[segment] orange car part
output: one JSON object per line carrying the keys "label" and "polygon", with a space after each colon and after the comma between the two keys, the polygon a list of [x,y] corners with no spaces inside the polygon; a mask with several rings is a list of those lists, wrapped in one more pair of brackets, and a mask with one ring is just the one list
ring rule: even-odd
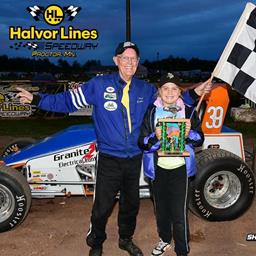
{"label": "orange car part", "polygon": [[227,111],[229,103],[229,99],[227,85],[223,84],[215,84],[214,87],[211,92],[207,95],[206,95],[204,99],[206,103],[206,106],[203,118],[202,119],[202,129],[204,133],[209,134],[219,134],[221,131]]}

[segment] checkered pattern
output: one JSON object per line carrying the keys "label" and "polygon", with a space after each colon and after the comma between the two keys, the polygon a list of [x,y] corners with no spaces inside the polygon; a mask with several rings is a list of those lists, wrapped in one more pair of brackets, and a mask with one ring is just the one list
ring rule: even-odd
{"label": "checkered pattern", "polygon": [[17,50],[24,48],[25,48],[29,50],[39,49],[41,44],[40,45],[40,41],[39,43],[34,42],[30,43],[32,42],[18,42],[14,43],[15,44],[9,46],[9,48]]}
{"label": "checkered pattern", "polygon": [[39,18],[42,13],[43,15],[44,7],[38,6],[36,5],[32,7],[27,7],[26,9],[32,16],[36,21],[38,21],[41,19]]}
{"label": "checkered pattern", "polygon": [[31,42],[27,43],[28,49],[32,49],[30,48],[34,49],[37,49],[38,47],[39,46],[35,43],[29,43]]}
{"label": "checkered pattern", "polygon": [[18,50],[22,47],[25,47],[26,46],[26,42],[24,45],[22,42],[15,42],[14,44],[9,46],[9,48],[13,49]]}
{"label": "checkered pattern", "polygon": [[69,19],[67,20],[72,21],[81,9],[81,7],[75,7],[71,5],[63,8],[65,12],[69,17]]}
{"label": "checkered pattern", "polygon": [[236,90],[252,101],[256,102],[256,6],[250,3],[248,3],[225,49],[212,75],[226,82],[230,85]]}

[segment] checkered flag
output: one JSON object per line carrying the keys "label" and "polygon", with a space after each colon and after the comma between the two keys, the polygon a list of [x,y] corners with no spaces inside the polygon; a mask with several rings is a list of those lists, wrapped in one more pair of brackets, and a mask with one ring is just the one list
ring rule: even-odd
{"label": "checkered flag", "polygon": [[36,21],[39,21],[40,19],[39,17],[42,13],[43,15],[44,7],[38,6],[36,5],[32,7],[27,7],[26,9],[32,16]]}
{"label": "checkered flag", "polygon": [[214,70],[212,75],[226,82],[236,90],[242,94],[251,101],[256,102],[256,6],[251,3],[247,3],[246,7],[235,28],[220,58]]}
{"label": "checkered flag", "polygon": [[63,8],[65,12],[69,17],[69,19],[67,20],[72,21],[81,9],[81,7],[75,7],[71,5]]}

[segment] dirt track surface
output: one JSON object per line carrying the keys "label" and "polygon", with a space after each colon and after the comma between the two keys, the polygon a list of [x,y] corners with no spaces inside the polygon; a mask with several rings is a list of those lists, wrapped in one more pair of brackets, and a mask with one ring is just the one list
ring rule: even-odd
{"label": "dirt track surface", "polygon": [[[58,198],[52,199],[33,199],[31,209],[28,216],[21,226],[10,232],[0,234],[0,256],[30,256],[34,255],[47,256],[77,256],[88,255],[89,248],[85,245],[85,234],[88,229],[89,223],[90,212],[92,205],[92,198],[85,199],[84,197]],[[192,214],[189,215],[191,234],[191,256],[252,256],[256,255],[256,242],[246,242],[246,235],[250,232],[256,233],[256,202],[245,215],[234,221],[213,223],[204,221],[196,217]],[[142,199],[141,204],[136,231],[134,238],[143,251],[145,256],[149,255],[154,244],[158,239],[153,211],[152,202],[148,199]],[[118,236],[117,233],[117,215],[118,205],[115,206],[114,211],[109,220],[107,228],[108,239],[104,244],[104,255],[109,256],[114,256],[129,255],[125,252],[120,250],[117,245]],[[175,255],[172,250],[165,255]]]}
{"label": "dirt track surface", "polygon": [[[85,236],[89,226],[92,203],[92,198],[87,198],[80,196],[68,198],[60,197],[52,199],[32,199],[32,206],[28,215],[24,222],[13,231],[0,234],[0,256],[77,256],[88,255],[89,249],[85,243]],[[190,256],[252,256],[256,255],[256,242],[247,242],[246,237],[248,233],[256,233],[256,200],[254,200],[252,207],[241,217],[233,221],[212,223],[202,220],[190,213],[189,216],[191,239],[190,245],[191,249]],[[135,242],[140,246],[143,251],[145,256],[149,255],[154,245],[158,240],[152,202],[148,199],[142,199],[141,204],[140,211],[138,216],[136,232],[134,238]],[[118,205],[117,203],[109,220],[107,227],[107,232],[108,238],[104,245],[104,256],[117,256],[128,255],[127,253],[119,249],[117,243],[118,239],[117,218]],[[11,138],[0,138],[0,147],[6,145],[5,141]],[[165,256],[175,255],[172,249],[165,254]]]}

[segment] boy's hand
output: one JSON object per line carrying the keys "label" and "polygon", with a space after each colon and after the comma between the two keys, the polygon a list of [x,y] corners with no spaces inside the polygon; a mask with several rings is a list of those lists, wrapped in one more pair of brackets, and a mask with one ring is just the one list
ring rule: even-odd
{"label": "boy's hand", "polygon": [[160,140],[161,138],[161,128],[160,127],[156,127],[155,132],[157,139]]}
{"label": "boy's hand", "polygon": [[185,134],[185,137],[188,137],[189,132],[191,128],[191,122],[189,118],[188,120],[186,120]]}

